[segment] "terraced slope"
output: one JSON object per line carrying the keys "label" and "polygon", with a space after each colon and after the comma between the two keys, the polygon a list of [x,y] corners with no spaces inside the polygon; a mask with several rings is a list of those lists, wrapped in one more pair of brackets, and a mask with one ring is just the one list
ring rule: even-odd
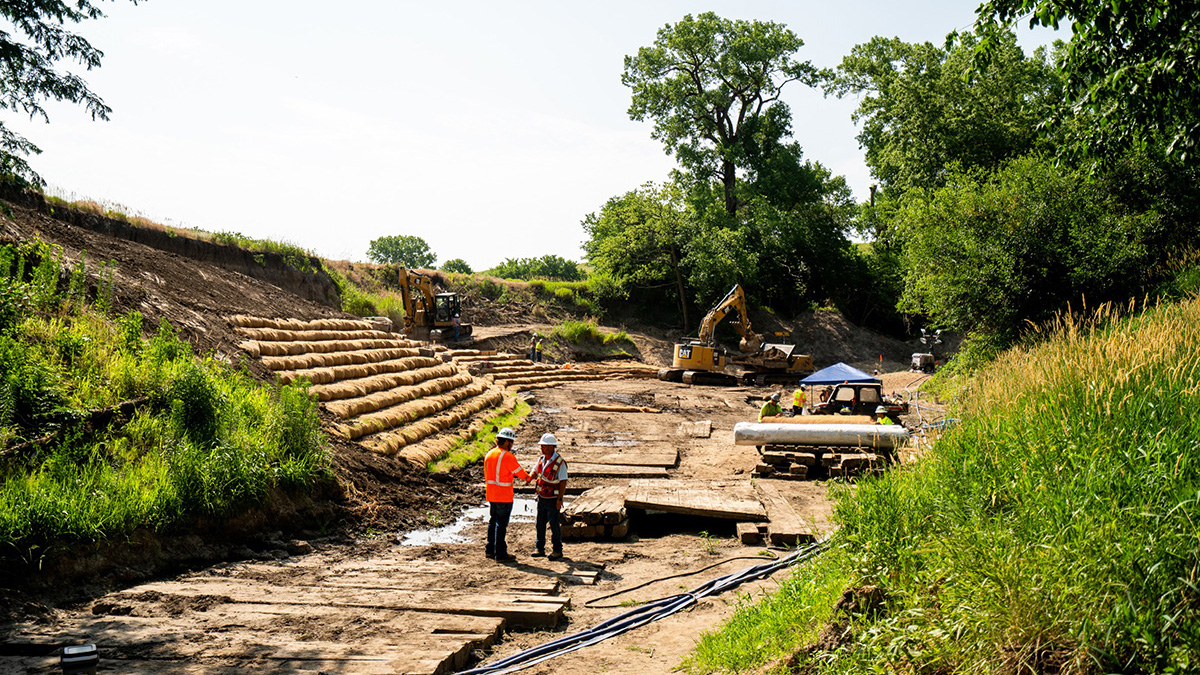
{"label": "terraced slope", "polygon": [[306,321],[243,316],[229,317],[237,332],[247,338],[240,347],[286,383],[303,378],[312,383],[310,390],[337,420],[328,430],[382,455],[397,456],[420,467],[444,455],[455,443],[476,433],[492,415],[513,409],[516,400],[499,386],[471,374],[453,361],[453,352],[372,328],[370,322],[341,319]]}
{"label": "terraced slope", "polygon": [[651,379],[657,376],[657,369],[637,363],[605,364],[552,364],[534,363],[521,356],[508,354],[468,353],[464,351],[455,353],[453,360],[461,366],[465,366],[469,372],[486,377],[491,381],[512,391],[525,391],[555,386],[571,382],[640,378]]}

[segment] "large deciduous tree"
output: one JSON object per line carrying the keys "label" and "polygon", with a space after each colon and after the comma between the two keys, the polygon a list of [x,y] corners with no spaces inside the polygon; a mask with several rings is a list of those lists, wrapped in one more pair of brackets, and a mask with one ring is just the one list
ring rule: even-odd
{"label": "large deciduous tree", "polygon": [[1071,23],[1071,36],[1060,68],[1065,76],[1065,97],[1075,112],[1092,114],[1098,122],[1079,128],[1077,149],[1096,158],[1123,156],[1122,148],[1162,140],[1170,153],[1186,159],[1200,141],[1200,25],[1200,3],[1190,0],[985,0],[977,10],[976,32],[983,37],[977,47],[978,63],[985,64],[994,56],[1001,37],[1013,24],[1027,19],[1030,26],[1058,27],[1064,23]]}
{"label": "large deciduous tree", "polygon": [[947,49],[930,43],[912,44],[893,38],[878,37],[854,47],[825,88],[827,92],[842,96],[849,94],[863,97],[852,119],[863,126],[858,141],[866,151],[866,162],[884,190],[897,195],[914,187],[933,188],[943,185],[954,166],[967,170],[996,168],[1004,162],[1039,147],[1039,124],[1050,115],[1062,86],[1043,50],[1027,58],[1010,32],[997,37],[991,62],[972,73],[975,41],[969,34]]}
{"label": "large deciduous tree", "polygon": [[663,142],[668,153],[673,153],[685,169],[704,181],[716,176],[724,187],[724,207],[729,214],[737,212],[737,170],[745,166],[748,147],[765,125],[790,121],[790,111],[779,98],[783,85],[793,81],[815,84],[819,73],[810,63],[793,58],[804,42],[783,25],[770,22],[730,20],[706,12],[694,18],[688,14],[680,22],[661,28],[653,45],[639,49],[636,56],[626,56],[622,82],[633,90],[629,116],[637,121],[654,120],[653,137]]}
{"label": "large deciduous tree", "polygon": [[[87,70],[100,66],[103,53],[83,38],[67,29],[67,25],[103,17],[97,0],[2,0],[0,4],[0,15],[6,22],[5,30],[0,30],[0,109],[15,111],[49,122],[49,118],[42,104],[47,100],[65,101],[83,105],[93,118],[107,120],[111,110],[78,75],[59,69],[60,61],[74,61]],[[35,144],[0,121],[0,175],[22,183],[45,184],[24,158],[42,152]]]}
{"label": "large deciduous tree", "polygon": [[[896,219],[897,234],[903,239],[904,279],[902,309],[926,315],[941,327],[982,333],[1009,342],[1031,323],[1039,323],[1084,296],[1090,305],[1139,293],[1153,263],[1161,261],[1170,243],[1161,237],[1167,222],[1155,203],[1130,204],[1119,194],[1121,185],[1087,170],[1066,168],[1037,155],[1016,158],[995,173],[954,173],[942,189],[916,190],[906,195]],[[1122,184],[1138,181],[1132,174]]]}
{"label": "large deciduous tree", "polygon": [[582,245],[597,275],[611,278],[626,295],[633,289],[656,289],[671,288],[677,297],[685,329],[689,327],[689,299],[684,280],[686,274],[682,268],[685,244],[692,239],[681,189],[674,183],[659,185],[648,183],[640,188],[609,200],[598,213],[588,214],[582,225],[590,238]]}
{"label": "large deciduous tree", "polygon": [[421,237],[410,235],[394,235],[377,238],[369,243],[368,257],[374,262],[380,264],[399,264],[409,268],[432,268],[437,258],[436,254],[430,250],[428,243]]}

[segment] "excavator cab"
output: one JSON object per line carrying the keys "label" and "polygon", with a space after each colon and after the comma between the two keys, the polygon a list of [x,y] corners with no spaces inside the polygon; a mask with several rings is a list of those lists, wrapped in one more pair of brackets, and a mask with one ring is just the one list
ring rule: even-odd
{"label": "excavator cab", "polygon": [[[429,275],[403,268],[399,269],[399,280],[405,313],[404,321],[406,333],[421,339],[439,339],[444,335],[453,335],[454,316],[461,316],[461,299],[458,293],[447,292],[435,294],[433,280]],[[472,334],[473,326],[460,320],[459,333],[461,338]]]}
{"label": "excavator cab", "polygon": [[451,324],[454,315],[459,314],[461,305],[458,293],[441,293],[434,296],[434,307],[435,323],[439,326]]}

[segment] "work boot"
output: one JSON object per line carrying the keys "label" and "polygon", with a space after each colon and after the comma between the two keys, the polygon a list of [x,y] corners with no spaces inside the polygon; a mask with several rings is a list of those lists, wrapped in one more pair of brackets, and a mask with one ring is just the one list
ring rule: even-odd
{"label": "work boot", "polygon": [[516,556],[511,554],[505,553],[507,554],[498,555],[494,558],[498,562],[512,562],[517,560]]}
{"label": "work boot", "polygon": [[563,557],[563,553],[560,551],[555,551],[550,554],[547,558],[548,560],[555,561],[560,559]]}
{"label": "work boot", "polygon": [[540,549],[536,549],[532,554],[533,557],[545,557],[546,555],[544,550]]}

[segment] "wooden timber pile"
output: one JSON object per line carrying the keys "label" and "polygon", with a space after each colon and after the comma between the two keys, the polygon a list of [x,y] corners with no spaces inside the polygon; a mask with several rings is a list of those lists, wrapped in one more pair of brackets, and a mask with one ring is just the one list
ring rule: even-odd
{"label": "wooden timber pile", "polygon": [[620,538],[627,536],[629,529],[628,513],[625,507],[625,495],[626,487],[613,485],[594,488],[585,492],[564,507],[562,514],[563,526],[562,531],[564,539],[572,540],[589,539]]}
{"label": "wooden timber pile", "polygon": [[652,511],[735,521],[740,540],[749,546],[767,543],[773,546],[792,546],[815,539],[811,526],[802,520],[788,500],[772,487],[761,483],[756,486],[748,481],[726,481],[635,479],[624,485],[601,486],[585,491],[562,509],[563,537],[569,539],[589,539],[620,538],[628,535],[631,512]]}
{"label": "wooden timber pile", "polygon": [[833,446],[769,446],[763,446],[761,461],[752,472],[752,477],[788,480],[810,480],[821,477],[851,477],[870,471],[880,470],[886,463],[882,456],[857,448]]}
{"label": "wooden timber pile", "polygon": [[481,355],[477,350],[452,351],[373,329],[370,322],[338,319],[308,321],[238,316],[229,317],[236,331],[248,338],[241,346],[251,356],[257,358],[285,384],[302,379],[311,383],[310,391],[338,420],[330,430],[387,457],[395,455],[420,467],[445,455],[454,445],[481,430],[489,416],[513,409],[516,400],[500,387],[473,375],[457,362],[457,358]]}

